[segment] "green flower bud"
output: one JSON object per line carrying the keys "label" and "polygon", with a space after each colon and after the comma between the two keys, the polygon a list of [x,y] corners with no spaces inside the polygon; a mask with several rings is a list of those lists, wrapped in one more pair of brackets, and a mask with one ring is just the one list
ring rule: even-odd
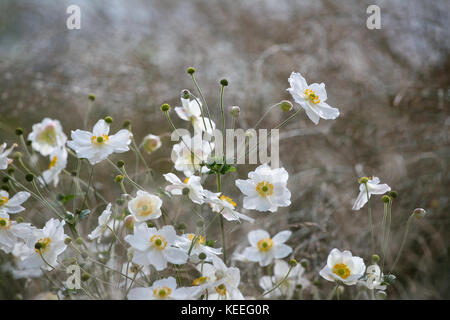
{"label": "green flower bud", "polygon": [[126,202],[122,199],[117,199],[116,202],[117,205],[121,206]]}
{"label": "green flower bud", "polygon": [[201,252],[198,257],[199,257],[200,260],[205,260],[207,256],[206,255],[204,252]]}
{"label": "green flower bud", "polygon": [[191,95],[190,91],[186,89],[183,89],[181,92],[181,97],[184,99],[189,99]]}
{"label": "green flower bud", "polygon": [[308,266],[308,261],[306,259],[302,259],[300,263],[303,268],[306,269]]}
{"label": "green flower bud", "polygon": [[84,282],[88,280],[89,280],[90,276],[88,273],[83,273],[81,276],[81,280]]}
{"label": "green flower bud", "polygon": [[35,244],[35,249],[37,250],[41,250],[43,245],[41,244],[43,243],[37,242]]}
{"label": "green flower bud", "polygon": [[297,284],[296,287],[296,289],[300,290],[304,287],[300,284]]}
{"label": "green flower bud", "polygon": [[198,220],[197,223],[198,228],[199,227],[203,227],[204,223],[204,221],[202,220]]}
{"label": "green flower bud", "polygon": [[115,182],[119,183],[123,181],[124,177],[123,175],[117,175],[114,180],[115,180]]}
{"label": "green flower bud", "polygon": [[120,169],[121,168],[124,166],[125,162],[123,160],[119,160],[117,163],[117,165]]}
{"label": "green flower bud", "polygon": [[64,243],[67,245],[69,245],[72,241],[73,240],[69,237],[67,237],[64,239]]}
{"label": "green flower bud", "polygon": [[364,184],[368,182],[369,180],[369,178],[367,177],[362,177],[358,180],[360,184]]}
{"label": "green flower bud", "polygon": [[9,167],[7,171],[9,175],[12,175],[15,171],[16,170],[12,167]]}
{"label": "green flower bud", "polygon": [[291,267],[295,267],[297,265],[297,261],[295,259],[291,259],[289,262],[289,264]]}
{"label": "green flower bud", "polygon": [[223,86],[228,86],[228,80],[226,79],[222,79],[221,81],[220,79],[220,84]]}
{"label": "green flower bud", "polygon": [[413,215],[417,218],[422,218],[426,216],[427,214],[426,210],[425,210],[422,208],[417,208],[413,211]]}
{"label": "green flower bud", "polygon": [[17,160],[21,158],[22,157],[22,153],[20,152],[14,152],[13,157],[13,158]]}
{"label": "green flower bud", "polygon": [[376,254],[373,254],[372,257],[372,262],[376,264],[377,263],[380,261],[380,257]]}
{"label": "green flower bud", "polygon": [[179,223],[178,225],[178,229],[181,230],[185,230],[186,229],[186,225],[183,223]]}
{"label": "green flower bud", "polygon": [[388,195],[383,195],[381,198],[382,202],[387,203],[389,203],[391,199]]}
{"label": "green flower bud", "polygon": [[26,140],[26,144],[27,146],[31,146],[32,145],[32,141],[30,140]]}
{"label": "green flower bud", "polygon": [[395,191],[391,191],[390,190],[389,195],[394,199],[398,197],[398,193]]}
{"label": "green flower bud", "polygon": [[129,120],[125,120],[122,126],[124,128],[128,130],[130,130],[131,126],[131,121]]}
{"label": "green flower bud", "polygon": [[95,95],[91,93],[91,94],[88,95],[88,99],[91,101],[95,101],[96,97]]}
{"label": "green flower bud", "polygon": [[16,219],[17,223],[23,223],[24,222],[24,218],[23,217],[19,217]]}
{"label": "green flower bud", "polygon": [[34,178],[34,175],[30,173],[31,174],[27,174],[25,177],[28,182],[32,182]]}
{"label": "green flower bud", "polygon": [[0,226],[6,226],[7,221],[2,219],[1,221],[0,219]]}
{"label": "green flower bud", "polygon": [[7,176],[3,177],[2,181],[3,183],[7,183],[9,181],[9,177],[5,177]]}
{"label": "green flower bud", "polygon": [[19,127],[17,128],[16,128],[15,132],[17,136],[19,136],[23,135],[23,129]]}
{"label": "green flower bud", "polygon": [[187,70],[187,73],[191,75],[193,75],[195,72],[196,71],[195,68],[191,67],[190,66]]}
{"label": "green flower bud", "polygon": [[83,244],[84,242],[83,238],[79,237],[75,239],[75,243],[79,245]]}
{"label": "green flower bud", "polygon": [[160,111],[167,112],[171,109],[169,108],[171,108],[169,104],[165,103],[163,104],[162,104],[160,108],[162,110]]}
{"label": "green flower bud", "polygon": [[77,258],[76,257],[72,257],[71,259],[70,257],[69,264],[77,264]]}
{"label": "green flower bud", "polygon": [[151,228],[155,226],[152,222],[148,221],[146,222],[147,226]]}
{"label": "green flower bud", "polygon": [[282,100],[280,103],[280,109],[284,112],[288,112],[292,110],[293,106],[293,105],[290,101],[286,100]]}
{"label": "green flower bud", "polygon": [[189,188],[185,187],[182,189],[182,194],[184,195],[188,195],[190,191]]}
{"label": "green flower bud", "polygon": [[111,124],[113,122],[113,118],[109,116],[108,116],[104,118],[105,122],[109,124]]}
{"label": "green flower bud", "polygon": [[1,190],[3,190],[7,192],[9,192],[10,188],[6,185],[2,185],[1,188]]}

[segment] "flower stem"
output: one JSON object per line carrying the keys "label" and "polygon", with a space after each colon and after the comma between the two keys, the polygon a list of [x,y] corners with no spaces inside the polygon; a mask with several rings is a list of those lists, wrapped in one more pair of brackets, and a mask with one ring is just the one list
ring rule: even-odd
{"label": "flower stem", "polygon": [[406,227],[402,242],[401,243],[400,248],[397,255],[393,265],[390,272],[391,273],[393,272],[396,266],[404,248],[409,231],[410,226],[412,219],[414,216],[414,214],[411,214],[407,221]]}
{"label": "flower stem", "polygon": [[280,286],[281,286],[284,281],[288,278],[290,274],[292,269],[293,269],[293,265],[292,267],[291,265],[286,275],[285,276],[278,284],[268,291],[262,294],[264,295],[261,296],[264,296],[272,292],[278,288]]}
{"label": "flower stem", "polygon": [[371,252],[373,253],[375,248],[374,227],[373,220],[372,216],[371,207],[370,197],[368,189],[367,183],[365,183],[365,187],[368,201],[368,206],[369,220],[371,232]]}
{"label": "flower stem", "polygon": [[[220,217],[220,221],[219,219],[221,232],[223,251],[224,263],[226,264],[227,257],[226,252],[226,242],[225,237],[223,215],[220,213],[219,212]],[[216,174],[217,180],[217,191],[220,192],[221,192],[221,178],[220,173],[218,173]]]}

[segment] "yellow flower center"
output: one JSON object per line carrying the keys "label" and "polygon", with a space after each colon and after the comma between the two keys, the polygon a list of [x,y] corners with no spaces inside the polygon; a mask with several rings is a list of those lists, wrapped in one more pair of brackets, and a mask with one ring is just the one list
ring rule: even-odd
{"label": "yellow flower center", "polygon": [[56,130],[54,126],[52,125],[47,125],[41,132],[38,136],[37,140],[51,145],[56,145],[57,141],[56,134]]}
{"label": "yellow flower center", "polygon": [[167,245],[167,242],[163,236],[159,235],[155,235],[150,238],[150,241],[154,247],[160,250],[164,250]]}
{"label": "yellow flower center", "polygon": [[225,296],[227,291],[226,288],[227,287],[223,284],[220,285],[216,287],[215,288],[216,292],[220,295]]}
{"label": "yellow flower center", "polygon": [[220,198],[220,200],[225,201],[226,201],[232,205],[234,206],[232,207],[236,207],[237,204],[232,200],[233,199],[224,195],[221,195]]}
{"label": "yellow flower center", "polygon": [[57,156],[54,156],[51,161],[48,167],[48,169],[50,169],[56,165],[58,158]]}
{"label": "yellow flower center", "polygon": [[318,95],[311,89],[306,89],[304,93],[307,98],[314,104],[316,104],[320,103],[320,99]]}
{"label": "yellow flower center", "polygon": [[8,202],[8,197],[2,196],[0,198],[0,207],[4,205]]}
{"label": "yellow flower center", "polygon": [[[201,235],[197,235],[196,241],[195,244],[199,244],[204,245],[206,242],[205,237],[204,237]],[[195,234],[189,234],[188,237],[191,242],[192,242],[195,237]]]}
{"label": "yellow flower center", "polygon": [[104,134],[101,136],[92,136],[91,139],[91,143],[95,144],[100,145],[108,141],[109,140],[109,136]]}
{"label": "yellow flower center", "polygon": [[138,212],[137,213],[141,216],[145,217],[153,213],[153,208],[151,203],[152,202],[147,199],[142,199],[138,201],[136,208]]}
{"label": "yellow flower center", "polygon": [[266,197],[272,195],[274,190],[274,186],[270,182],[264,181],[260,182],[259,182],[256,187],[256,190],[261,197]]}
{"label": "yellow flower center", "polygon": [[11,225],[11,220],[7,218],[0,218],[0,229],[9,229]]}
{"label": "yellow flower center", "polygon": [[200,277],[194,280],[193,283],[194,286],[198,286],[204,283],[209,279],[207,278],[209,277],[204,276]]}
{"label": "yellow flower center", "polygon": [[331,271],[343,279],[345,279],[349,277],[351,273],[349,269],[346,264],[341,263],[339,264],[335,264]]}
{"label": "yellow flower center", "polygon": [[48,238],[42,238],[36,243],[40,244],[40,249],[35,248],[36,253],[38,253],[39,255],[39,250],[42,254],[43,253],[48,249],[50,245],[51,239],[47,237]]}
{"label": "yellow flower center", "polygon": [[267,238],[258,241],[257,246],[260,251],[266,252],[270,250],[273,246],[273,240],[271,238]]}
{"label": "yellow flower center", "polygon": [[186,179],[185,177],[184,184],[187,184],[189,180],[189,177],[187,177]]}
{"label": "yellow flower center", "polygon": [[153,290],[153,295],[158,298],[163,299],[170,295],[171,293],[171,289],[167,287],[161,287]]}

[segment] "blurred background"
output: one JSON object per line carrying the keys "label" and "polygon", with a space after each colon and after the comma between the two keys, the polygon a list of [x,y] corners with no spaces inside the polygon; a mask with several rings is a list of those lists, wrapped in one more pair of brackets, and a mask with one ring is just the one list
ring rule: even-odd
{"label": "blurred background", "polygon": [[[370,262],[367,207],[357,212],[350,209],[358,193],[357,179],[364,175],[376,175],[400,194],[393,204],[392,234],[387,264],[392,263],[399,248],[406,221],[414,208],[423,207],[428,211],[428,217],[413,222],[404,254],[396,269],[397,283],[388,289],[388,299],[449,299],[449,195],[450,57],[450,2],[446,1],[276,0],[208,1],[80,0],[61,1],[1,0],[0,5],[0,142],[12,143],[15,139],[14,130],[19,125],[28,135],[32,125],[46,117],[60,120],[66,134],[82,125],[88,106],[87,94],[94,93],[97,97],[89,118],[90,127],[100,118],[110,115],[114,118],[113,131],[120,128],[125,119],[131,119],[134,136],[137,142],[150,133],[162,136],[170,132],[159,106],[165,102],[179,107],[181,89],[195,90],[186,69],[193,66],[214,117],[219,124],[219,79],[227,78],[230,84],[226,89],[225,104],[241,106],[238,126],[245,129],[254,125],[268,107],[284,99],[290,99],[287,79],[292,71],[301,72],[308,82],[326,82],[329,104],[340,109],[342,115],[335,121],[322,120],[316,127],[303,113],[280,131],[280,162],[290,174],[288,186],[292,193],[292,205],[272,215],[241,211],[257,219],[256,225],[242,224],[243,232],[234,232],[229,248],[240,248],[246,245],[246,232],[259,226],[275,233],[288,227],[295,233],[289,242],[295,246],[295,258],[309,260],[306,276],[325,292],[331,290],[332,284],[319,279],[318,273],[332,248],[348,249]],[[0,272],[0,299],[12,299],[18,294],[30,298],[32,294],[25,279],[13,280],[10,273]],[[162,148],[147,157],[155,171],[155,179],[162,182],[160,174],[172,171],[170,160],[171,143],[165,135]],[[238,170],[224,182],[224,189],[243,203],[233,178],[244,178],[254,166],[238,166]],[[117,185],[113,191],[107,184],[114,176],[107,164],[100,164],[95,176],[108,178],[95,183],[106,193],[121,193]],[[369,30],[366,26],[367,8],[372,3],[381,7],[381,30]],[[81,30],[67,30],[67,8],[71,3],[81,7]],[[275,109],[260,127],[272,128],[289,115]],[[384,213],[379,196],[373,196],[373,210],[378,230]],[[178,126],[186,125],[173,114],[173,119]],[[246,291],[258,290],[256,283]],[[249,267],[242,276],[255,271]],[[8,258],[2,254],[2,264]]]}

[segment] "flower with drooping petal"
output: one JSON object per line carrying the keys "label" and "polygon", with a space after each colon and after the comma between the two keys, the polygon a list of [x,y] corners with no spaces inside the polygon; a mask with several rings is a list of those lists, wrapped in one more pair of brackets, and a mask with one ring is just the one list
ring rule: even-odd
{"label": "flower with drooping petal", "polygon": [[9,149],[6,149],[7,144],[6,143],[2,143],[4,144],[0,145],[0,170],[4,170],[7,169],[8,165],[13,161],[12,159],[8,158],[9,155],[16,146],[17,148],[17,144],[13,144]]}
{"label": "flower with drooping petal", "polygon": [[[200,253],[205,253],[206,257],[205,261],[210,261],[212,255],[218,255],[222,254],[222,248],[214,248],[206,245],[206,241],[205,237],[199,234],[198,235],[191,233],[188,234],[184,234],[179,237],[177,243],[176,241],[176,246],[180,248],[186,252],[190,257],[190,258],[195,257],[197,258]],[[195,242],[193,245],[193,240]],[[189,252],[190,249],[190,254]]]}
{"label": "flower with drooping petal", "polygon": [[236,204],[231,198],[225,195],[218,193],[214,193],[208,190],[204,190],[203,193],[205,197],[205,202],[209,204],[213,212],[216,212],[220,214],[228,221],[239,221],[242,219],[252,223],[254,222],[254,219],[248,216],[238,212],[235,210]]}
{"label": "flower with drooping petal", "polygon": [[67,142],[67,145],[76,152],[78,158],[86,158],[93,165],[104,160],[113,153],[121,153],[129,151],[129,144],[131,143],[132,133],[126,129],[119,130],[115,135],[109,135],[110,127],[108,123],[105,120],[101,119],[95,125],[92,133],[90,132],[78,129],[74,131],[71,131],[71,136],[72,140]]}
{"label": "flower with drooping petal", "polygon": [[189,190],[187,196],[195,203],[200,204],[204,203],[203,188],[200,181],[202,179],[198,176],[191,176],[187,178],[182,182],[176,175],[172,173],[164,174],[163,173],[163,177],[172,185],[166,186],[165,190],[173,195],[182,195],[185,188]]}
{"label": "flower with drooping petal", "polygon": [[21,191],[17,193],[11,198],[9,198],[9,194],[8,192],[4,190],[0,190],[0,212],[8,213],[11,214],[15,214],[21,212],[25,210],[26,209],[20,205],[25,202],[30,196],[30,193],[29,193],[25,191]]}
{"label": "flower with drooping petal", "polygon": [[169,262],[173,264],[185,264],[188,258],[187,254],[181,249],[173,246],[179,238],[176,234],[175,230],[172,225],[167,225],[158,230],[155,228],[150,228],[144,223],[134,225],[134,234],[125,236],[125,241],[129,243],[134,250],[133,258],[132,261],[137,264],[145,266],[152,265],[159,271],[164,270]]}
{"label": "flower with drooping petal", "polygon": [[32,125],[32,132],[28,136],[28,140],[32,141],[32,147],[35,151],[40,152],[42,156],[47,156],[55,152],[58,147],[65,145],[67,138],[62,129],[61,123],[57,120],[53,120],[49,118],[44,118],[42,122]]}
{"label": "flower with drooping petal", "polygon": [[112,213],[111,209],[112,205],[113,204],[109,203],[106,208],[98,218],[98,225],[88,236],[89,239],[92,240],[96,239],[100,240],[100,238],[108,228],[108,223],[111,217]]}
{"label": "flower with drooping petal", "polygon": [[182,103],[182,107],[175,107],[175,111],[179,117],[183,120],[192,122],[193,127],[195,132],[206,132],[211,135],[216,126],[214,122],[210,118],[206,117],[203,118],[201,114],[201,102],[195,99],[193,100],[181,98]]}
{"label": "flower with drooping petal", "polygon": [[151,287],[147,288],[135,288],[131,289],[127,297],[130,300],[191,300],[198,295],[199,287],[183,287],[177,288],[177,284],[175,278],[169,276],[168,278],[155,281]]}
{"label": "flower with drooping petal", "polygon": [[0,249],[7,253],[11,253],[14,248],[15,244],[21,240],[28,239],[32,233],[35,228],[28,223],[18,223],[15,221],[11,220],[8,214],[4,212],[0,211]]}
{"label": "flower with drooping petal", "polygon": [[148,134],[148,135],[144,137],[141,145],[144,150],[149,154],[155,151],[160,148],[162,144],[161,141],[160,137],[152,134]]}
{"label": "flower with drooping petal", "polygon": [[129,201],[128,205],[128,209],[136,220],[136,221],[141,222],[146,221],[152,219],[156,219],[160,217],[162,213],[161,212],[162,200],[157,196],[138,189],[136,197]]}
{"label": "flower with drooping petal", "polygon": [[269,232],[260,229],[249,232],[248,237],[251,246],[244,249],[243,255],[248,257],[248,261],[258,262],[260,266],[267,266],[275,259],[279,259],[287,257],[292,252],[292,248],[284,244],[290,237],[292,233],[291,231],[285,230],[278,233],[271,239]]}
{"label": "flower with drooping petal", "polygon": [[384,283],[384,276],[382,272],[381,273],[381,269],[377,264],[373,264],[373,265],[368,266],[366,270],[366,276],[365,280],[360,280],[361,283],[365,285],[368,289],[372,290],[372,289],[384,291],[388,287],[382,283]]}
{"label": "flower with drooping petal", "polygon": [[57,187],[59,180],[59,175],[66,166],[67,164],[67,158],[68,154],[66,148],[63,146],[56,148],[56,151],[50,155],[50,162],[47,170],[42,173],[42,177],[39,177],[40,182],[43,183],[49,184],[53,182],[54,187]]}
{"label": "flower with drooping petal", "polygon": [[193,138],[188,135],[184,135],[181,142],[174,145],[171,154],[171,158],[174,163],[175,169],[183,172],[185,176],[189,177],[200,171],[202,172],[206,172],[209,170],[205,167],[201,167],[200,164],[207,161],[209,156],[214,148],[214,144],[207,141],[203,140],[201,135],[195,135]]}
{"label": "flower with drooping petal", "polygon": [[[276,289],[271,292],[266,296],[269,298],[273,298],[283,296],[287,299],[292,298],[293,294],[299,284],[302,290],[310,286],[310,281],[306,279],[303,275],[305,270],[299,263],[289,272],[290,267],[288,263],[282,260],[276,260],[274,267],[274,276],[264,276],[260,279],[259,284],[262,289],[266,292],[269,291],[281,282],[281,285]],[[287,277],[288,271],[289,275]]]}
{"label": "flower with drooping petal", "polygon": [[[360,192],[353,206],[352,210],[358,210],[362,208],[368,200],[367,194],[368,192],[369,197],[369,199],[372,194],[383,194],[391,190],[391,188],[386,184],[380,184],[380,180],[378,177],[368,178],[366,179],[369,180],[365,183],[360,183]],[[366,188],[366,184],[367,186],[367,191]]]}
{"label": "flower with drooping petal", "polygon": [[339,249],[334,248],[330,253],[327,260],[327,265],[321,270],[319,274],[325,279],[332,282],[339,281],[347,285],[353,285],[357,283],[358,279],[362,277],[366,269],[366,267],[362,258],[356,256],[352,256],[352,253],[349,251],[345,251],[341,252]]}
{"label": "flower with drooping petal", "polygon": [[319,84],[315,83],[308,85],[305,79],[300,73],[292,72],[288,80],[291,87],[287,89],[294,99],[294,101],[304,109],[308,117],[316,124],[318,124],[320,118],[327,119],[336,119],[340,114],[338,109],[330,106],[325,102],[327,99],[327,95],[324,83]]}
{"label": "flower with drooping petal", "polygon": [[278,207],[285,207],[291,204],[290,198],[291,194],[287,187],[287,182],[289,175],[287,171],[283,168],[271,169],[268,164],[263,164],[258,167],[247,175],[249,179],[245,180],[238,179],[235,183],[236,185],[245,196],[243,202],[243,208],[251,210],[275,212]]}

